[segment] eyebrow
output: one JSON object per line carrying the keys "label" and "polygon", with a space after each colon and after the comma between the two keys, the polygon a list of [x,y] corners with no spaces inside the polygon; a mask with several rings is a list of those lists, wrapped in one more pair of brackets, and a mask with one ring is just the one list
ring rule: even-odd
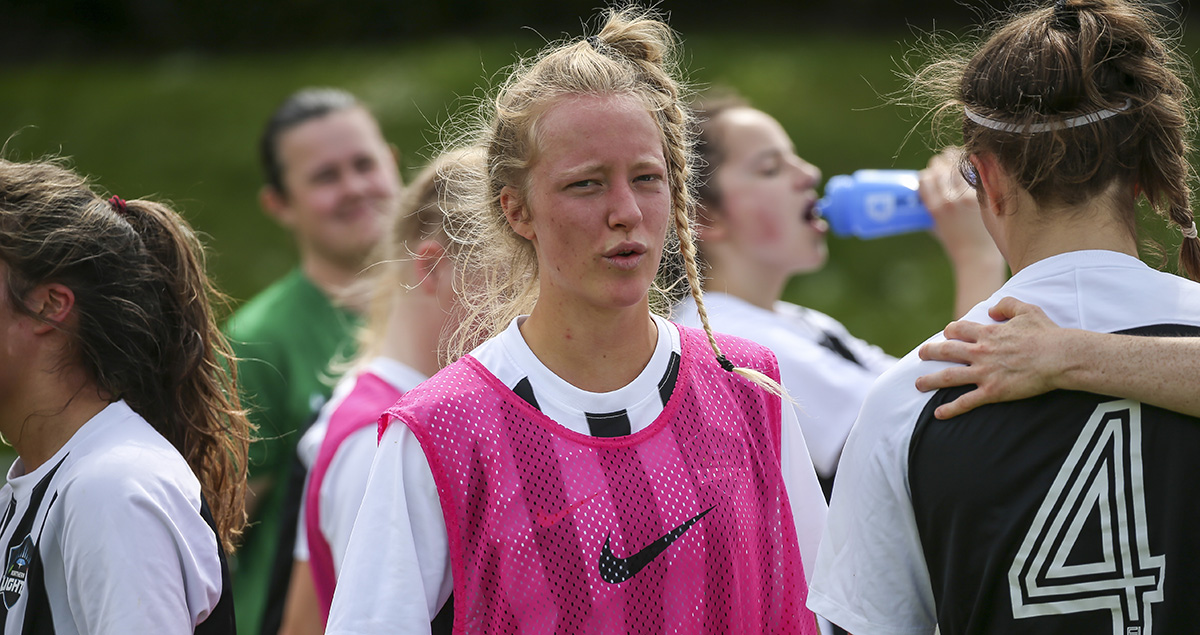
{"label": "eyebrow", "polygon": [[[604,165],[602,162],[592,161],[575,167],[567,168],[557,173],[558,178],[573,178],[579,176],[599,172],[603,172]],[[630,166],[632,170],[656,169],[660,169],[664,171],[668,169],[665,159],[651,158],[653,159],[643,159],[635,162]]]}
{"label": "eyebrow", "polygon": [[770,148],[760,152],[752,157],[753,161],[756,162],[764,159],[773,158],[782,158],[785,154],[777,148]]}

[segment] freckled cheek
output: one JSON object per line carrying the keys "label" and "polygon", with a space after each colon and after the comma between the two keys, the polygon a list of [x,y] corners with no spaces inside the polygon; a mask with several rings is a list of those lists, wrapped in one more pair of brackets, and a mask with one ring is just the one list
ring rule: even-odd
{"label": "freckled cheek", "polygon": [[770,244],[782,239],[788,228],[785,220],[774,210],[766,206],[760,206],[757,212],[750,217],[750,235],[755,236],[758,242]]}

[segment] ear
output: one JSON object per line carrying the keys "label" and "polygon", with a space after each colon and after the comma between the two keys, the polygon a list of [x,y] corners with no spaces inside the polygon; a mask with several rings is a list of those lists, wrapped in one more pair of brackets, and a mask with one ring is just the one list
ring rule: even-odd
{"label": "ear", "polygon": [[35,287],[27,296],[26,306],[41,319],[34,325],[33,332],[40,335],[53,331],[67,320],[74,306],[74,294],[70,288],[60,283],[49,283]]}
{"label": "ear", "polygon": [[521,195],[515,188],[506,185],[502,189],[500,195],[500,204],[508,223],[514,232],[532,242],[536,236],[532,226],[528,209]]}
{"label": "ear", "polygon": [[725,214],[718,208],[705,206],[697,203],[696,210],[695,232],[698,240],[711,243],[723,240],[728,236],[729,230],[725,218]]}
{"label": "ear", "polygon": [[286,228],[292,228],[293,224],[293,216],[289,205],[284,194],[271,185],[263,185],[259,191],[259,199],[260,205],[266,214]]}
{"label": "ear", "polygon": [[969,159],[974,166],[979,176],[978,190],[984,194],[980,198],[981,207],[985,213],[989,213],[995,216],[1002,216],[1011,212],[1009,202],[1011,181],[992,153],[970,155]]}
{"label": "ear", "polygon": [[421,242],[414,251],[414,262],[417,278],[417,289],[428,295],[436,295],[443,276],[451,275],[452,267],[450,262],[442,263],[446,251],[445,247],[437,240],[429,239]]}
{"label": "ear", "polygon": [[402,188],[406,185],[404,181],[403,174],[400,169],[402,156],[401,152],[397,145],[393,143],[388,143],[387,145],[395,164],[398,176],[398,180]]}

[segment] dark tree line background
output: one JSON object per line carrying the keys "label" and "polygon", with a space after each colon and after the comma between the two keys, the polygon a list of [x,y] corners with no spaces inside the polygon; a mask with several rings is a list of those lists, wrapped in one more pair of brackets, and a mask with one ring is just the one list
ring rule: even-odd
{"label": "dark tree line background", "polygon": [[[0,24],[4,26],[0,52],[9,63],[50,58],[160,54],[181,51],[205,53],[302,49],[391,42],[399,40],[503,32],[527,26],[551,40],[564,32],[578,33],[580,20],[595,15],[603,0],[35,0],[0,0]],[[910,28],[952,27],[981,22],[1014,3],[1004,0],[750,0],[662,0],[656,7],[670,13],[672,26],[681,31],[722,29],[796,33],[832,30],[893,32]],[[1186,4],[1160,0],[1166,11],[1186,12]]]}

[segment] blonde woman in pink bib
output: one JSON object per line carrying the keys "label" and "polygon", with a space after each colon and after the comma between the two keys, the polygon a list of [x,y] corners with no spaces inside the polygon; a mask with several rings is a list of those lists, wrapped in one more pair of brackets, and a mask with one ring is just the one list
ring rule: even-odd
{"label": "blonde woman in pink bib", "polygon": [[651,309],[665,304],[655,284],[664,252],[678,249],[702,313],[692,234],[690,121],[672,72],[676,41],[668,26],[637,11],[609,12],[597,35],[553,46],[516,67],[484,114],[485,127],[472,140],[487,149],[487,179],[479,185],[479,202],[446,219],[458,249],[469,311],[456,341],[486,340],[403,398],[384,416],[380,445],[334,595],[328,633],[428,633],[433,616],[451,610],[455,633],[585,632],[590,633],[816,633],[815,618],[804,606],[807,590],[804,565],[813,555],[826,510],[793,409],[782,407],[777,362],[768,350],[747,341],[671,324]]}

